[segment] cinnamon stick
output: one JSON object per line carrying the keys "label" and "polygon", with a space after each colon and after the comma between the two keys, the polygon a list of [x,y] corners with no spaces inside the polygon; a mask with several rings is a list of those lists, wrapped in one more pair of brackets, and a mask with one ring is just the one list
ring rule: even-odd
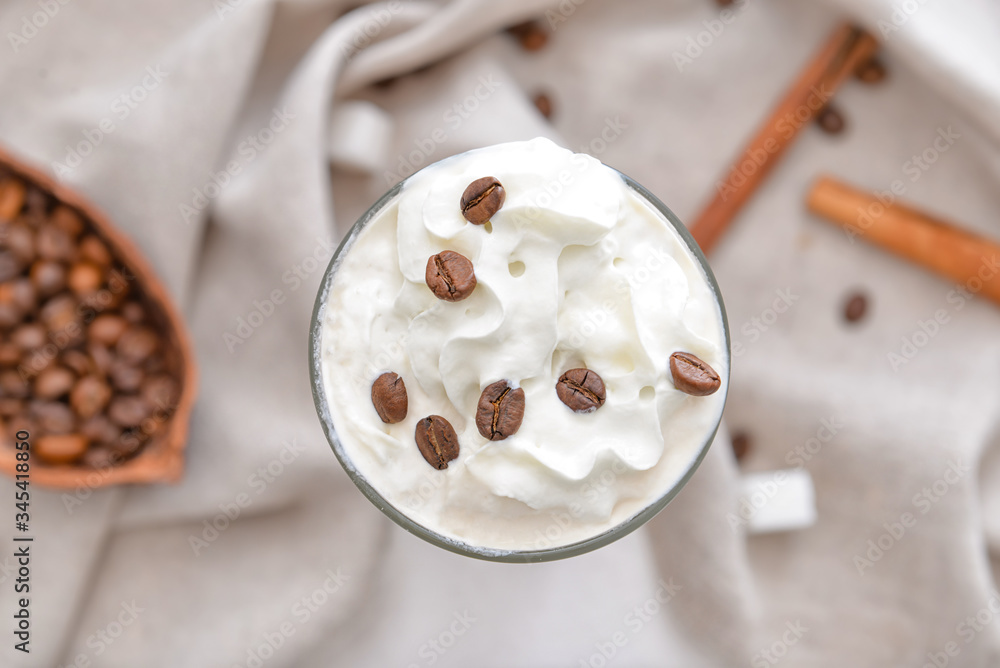
{"label": "cinnamon stick", "polygon": [[809,210],[841,226],[851,234],[881,247],[962,285],[971,293],[979,293],[1000,305],[1000,243],[963,230],[950,223],[898,202],[892,194],[883,194],[880,198],[861,191],[829,177],[822,177],[812,187],[806,200]]}
{"label": "cinnamon stick", "polygon": [[878,45],[873,37],[856,26],[845,24],[839,26],[797,79],[723,179],[717,183],[714,197],[691,226],[691,233],[705,254],[710,252],[737,213],[762,183],[803,127],[807,126],[823,108],[843,81],[861,64],[874,54]]}

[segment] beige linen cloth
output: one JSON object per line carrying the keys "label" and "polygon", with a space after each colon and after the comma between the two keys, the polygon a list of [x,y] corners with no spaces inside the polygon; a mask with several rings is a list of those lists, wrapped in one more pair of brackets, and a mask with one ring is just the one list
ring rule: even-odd
{"label": "beige linen cloth", "polygon": [[[377,2],[345,15],[352,2],[233,0],[153,2],[18,0],[0,8],[0,141],[32,162],[55,170],[104,209],[146,252],[182,307],[197,347],[202,379],[183,483],[72,495],[33,490],[32,654],[13,652],[12,484],[0,481],[0,666],[201,667],[458,667],[999,666],[1000,640],[995,582],[1000,556],[1000,336],[998,308],[829,227],[804,212],[803,194],[815,175],[828,171],[866,189],[885,190],[899,179],[907,200],[1000,239],[1000,8],[994,0],[845,0],[818,5],[781,0],[737,1],[726,24],[710,0]],[[316,286],[333,247],[365,207],[408,170],[475,146],[542,135],[594,154],[643,183],[689,221],[713,191],[715,180],[820,42],[843,18],[854,18],[883,38],[890,79],[875,88],[849,82],[836,97],[849,128],[835,138],[808,127],[712,257],[737,344],[726,423],[754,437],[746,469],[765,471],[803,464],[815,480],[818,522],[806,530],[749,537],[726,518],[738,509],[737,470],[725,430],[687,489],[647,527],[610,547],[568,561],[532,566],[487,564],[435,549],[392,525],[353,487],[329,450],[314,414],[307,375],[306,334]],[[380,107],[387,132],[355,157],[375,169],[329,167],[327,148],[330,117],[360,99]],[[497,29],[535,15],[554,27],[547,48],[530,54]],[[856,288],[870,294],[869,316],[854,327],[841,321],[843,301]],[[530,103],[536,91],[548,92],[556,111],[550,123]],[[238,324],[256,309],[267,316],[248,332]],[[782,294],[792,302],[783,314],[769,310]],[[408,74],[387,88],[371,82]]]}

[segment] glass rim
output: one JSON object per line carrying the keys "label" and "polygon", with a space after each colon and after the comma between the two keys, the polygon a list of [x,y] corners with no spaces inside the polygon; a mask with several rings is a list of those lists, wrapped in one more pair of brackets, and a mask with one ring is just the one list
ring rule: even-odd
{"label": "glass rim", "polygon": [[322,277],[311,316],[308,348],[311,390],[316,410],[326,437],[336,457],[354,484],[371,503],[390,519],[405,530],[434,545],[454,553],[488,561],[510,563],[534,563],[558,560],[581,555],[607,545],[630,534],[650,520],[672,501],[687,484],[705,457],[718,431],[727,401],[732,362],[730,329],[721,290],[704,254],[681,220],[652,193],[629,176],[609,166],[634,191],[650,204],[675,230],[697,261],[717,301],[723,328],[726,384],[719,418],[683,473],[669,489],[651,503],[618,524],[589,538],[565,545],[529,550],[505,550],[472,545],[443,535],[419,523],[387,501],[357,468],[345,451],[334,426],[326,395],[322,370],[322,338],[325,309],[330,289],[342,259],[350,249],[362,230],[397,197],[405,185],[416,173],[407,177],[392,187],[367,209],[352,226],[336,249]]}

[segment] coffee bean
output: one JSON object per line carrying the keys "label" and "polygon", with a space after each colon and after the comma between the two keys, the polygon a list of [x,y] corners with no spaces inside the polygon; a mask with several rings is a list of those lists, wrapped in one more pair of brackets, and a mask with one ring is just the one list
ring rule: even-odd
{"label": "coffee bean", "polygon": [[408,397],[403,379],[393,372],[387,372],[380,375],[374,382],[371,388],[371,398],[376,411],[383,422],[389,424],[398,423],[405,419],[408,407]]}
{"label": "coffee bean", "polygon": [[25,355],[22,361],[22,365],[17,368],[29,377],[35,376],[42,371],[56,363],[56,359],[47,354],[52,348],[43,349],[40,354],[37,352]]}
{"label": "coffee bean", "polygon": [[415,440],[421,454],[430,465],[438,470],[442,470],[448,467],[449,462],[457,458],[459,453],[459,446],[457,434],[451,424],[443,417],[436,415],[431,415],[418,421],[415,431]]}
{"label": "coffee bean", "polygon": [[80,433],[87,437],[91,442],[109,445],[115,443],[121,438],[122,432],[120,428],[113,423],[105,415],[95,415],[81,424],[79,428]]}
{"label": "coffee bean", "polygon": [[816,117],[816,122],[822,130],[828,134],[834,135],[842,132],[845,127],[845,122],[843,117],[840,112],[828,104],[819,111]]}
{"label": "coffee bean", "polygon": [[122,305],[120,310],[123,317],[130,323],[135,324],[142,322],[145,317],[145,312],[141,304],[134,301],[130,301]]}
{"label": "coffee bean", "polygon": [[505,202],[505,190],[499,181],[490,175],[473,181],[465,190],[461,198],[460,204],[463,215],[469,222],[479,225],[485,224],[498,212]]}
{"label": "coffee bean", "polygon": [[100,239],[93,235],[87,235],[82,238],[79,245],[79,255],[81,259],[92,263],[100,267],[106,268],[109,267],[112,261],[112,257],[106,245]]}
{"label": "coffee bean", "polygon": [[732,437],[732,447],[734,455],[737,461],[742,461],[749,452],[751,448],[751,440],[748,434],[744,432],[737,432]]}
{"label": "coffee bean", "polygon": [[85,376],[97,370],[92,359],[85,353],[79,350],[66,350],[60,356],[60,360],[63,365],[70,369],[78,376]]}
{"label": "coffee bean", "polygon": [[582,413],[593,412],[604,404],[606,397],[606,390],[602,378],[595,372],[585,368],[576,368],[567,371],[561,376],[556,385],[556,391],[560,400],[575,412]]}
{"label": "coffee bean", "polygon": [[38,256],[44,259],[63,261],[71,261],[76,253],[73,240],[67,232],[53,224],[47,223],[40,228],[36,237],[36,247]]}
{"label": "coffee bean", "polygon": [[117,291],[107,288],[107,282],[104,287],[88,294],[78,296],[80,303],[88,313],[93,313],[116,312],[120,304],[127,296],[124,291]]}
{"label": "coffee bean", "polygon": [[538,21],[528,21],[523,23],[512,26],[507,29],[507,32],[517,38],[519,43],[524,50],[533,52],[542,49],[547,44],[548,38],[548,33]]}
{"label": "coffee bean", "polygon": [[76,426],[76,419],[71,409],[65,403],[54,401],[32,401],[29,405],[29,416],[36,421],[43,432],[50,434],[64,434],[73,432]]}
{"label": "coffee bean", "polygon": [[88,329],[88,339],[109,347],[114,346],[128,327],[128,322],[122,317],[116,314],[107,313],[99,315],[92,321]]}
{"label": "coffee bean", "polygon": [[860,321],[866,314],[868,301],[864,294],[858,292],[851,295],[845,304],[844,309],[844,317],[847,322],[852,323]]}
{"label": "coffee bean", "polygon": [[0,283],[0,327],[7,329],[12,328],[21,322],[25,314],[33,308],[34,289],[29,281],[20,279],[16,280]]}
{"label": "coffee bean", "polygon": [[519,38],[519,42],[522,48],[527,51],[532,52],[538,51],[542,49],[547,45],[548,39],[548,33],[544,31],[536,31],[526,33]]}
{"label": "coffee bean", "polygon": [[61,435],[48,435],[42,436],[35,440],[33,451],[42,461],[56,465],[73,463],[84,455],[88,444],[87,439],[80,434],[65,434]]}
{"label": "coffee bean", "polygon": [[8,442],[13,442],[17,431],[26,431],[33,436],[40,435],[39,428],[37,422],[30,418],[26,411],[22,411],[21,413],[12,417],[6,423]]}
{"label": "coffee bean", "polygon": [[70,270],[67,279],[67,283],[69,287],[76,295],[81,296],[89,295],[97,291],[101,286],[103,282],[103,271],[96,265],[86,262],[80,262],[73,265]]}
{"label": "coffee bean", "polygon": [[121,461],[130,458],[139,451],[142,446],[150,438],[140,429],[136,428],[124,430],[119,438],[111,442],[107,443],[107,448]]}
{"label": "coffee bean", "polygon": [[476,424],[479,431],[482,436],[492,441],[503,440],[517,432],[521,424],[525,408],[525,394],[522,388],[513,389],[507,380],[501,380],[491,384],[484,389],[479,400],[476,417]]}
{"label": "coffee bean", "polygon": [[101,446],[92,446],[87,449],[80,462],[84,466],[97,470],[104,470],[112,468],[121,461],[120,457],[109,449]]}
{"label": "coffee bean", "polygon": [[83,328],[79,321],[78,302],[71,296],[64,293],[47,301],[42,307],[39,313],[39,318],[51,333],[62,333],[74,339],[83,337]]}
{"label": "coffee bean", "polygon": [[70,404],[75,413],[82,419],[89,419],[102,411],[111,399],[112,392],[110,387],[98,377],[92,376],[85,376],[75,383],[70,394]]}
{"label": "coffee bean", "polygon": [[79,215],[72,209],[64,205],[57,205],[51,214],[50,219],[54,226],[63,231],[73,239],[77,238],[84,229],[84,225]]}
{"label": "coffee bean", "polygon": [[8,178],[0,182],[0,221],[12,221],[20,213],[25,201],[26,191],[25,184],[19,180],[12,178]]}
{"label": "coffee bean", "polygon": [[50,200],[48,194],[34,185],[29,185],[26,192],[25,201],[25,213],[28,217],[39,220],[44,219],[48,214],[50,206]]}
{"label": "coffee bean", "polygon": [[39,296],[43,298],[51,296],[62,290],[66,285],[66,272],[64,266],[59,262],[47,260],[38,260],[32,266],[30,272],[30,278]]}
{"label": "coffee bean", "polygon": [[9,418],[19,415],[24,411],[24,403],[21,399],[10,397],[0,397],[0,417]]}
{"label": "coffee bean", "polygon": [[10,329],[16,326],[23,318],[23,314],[19,308],[13,303],[0,303],[0,329]]}
{"label": "coffee bean", "polygon": [[5,235],[0,231],[0,247],[8,249],[19,262],[19,266],[23,267],[32,262],[36,257],[35,244],[35,233],[30,227],[20,221],[5,225]]}
{"label": "coffee bean", "polygon": [[144,379],[144,373],[142,369],[128,364],[123,360],[115,360],[110,363],[110,367],[107,372],[115,389],[126,392],[133,392],[138,390],[141,386]]}
{"label": "coffee bean", "polygon": [[115,347],[117,354],[127,362],[134,364],[140,364],[156,351],[159,341],[155,333],[149,328],[134,325],[122,333]]}
{"label": "coffee bean", "polygon": [[533,99],[533,103],[543,117],[547,119],[551,118],[553,111],[552,103],[548,95],[539,92]]}
{"label": "coffee bean", "polygon": [[0,282],[12,280],[20,274],[23,268],[23,264],[10,250],[0,250]]}
{"label": "coffee bean", "polygon": [[29,323],[21,326],[14,330],[11,336],[11,341],[23,350],[28,351],[34,350],[43,346],[47,340],[45,328],[41,324],[35,323]]}
{"label": "coffee bean", "polygon": [[58,398],[68,393],[75,383],[75,375],[68,369],[59,365],[52,365],[37,375],[34,384],[34,396],[49,400]]}
{"label": "coffee bean", "polygon": [[23,314],[31,312],[36,305],[37,293],[33,284],[29,279],[24,277],[0,284],[0,304],[4,304],[8,303],[14,305]]}
{"label": "coffee bean", "polygon": [[28,396],[29,392],[29,385],[16,370],[11,369],[9,370],[0,371],[0,396],[18,398],[24,398]]}
{"label": "coffee bean", "polygon": [[684,352],[675,352],[670,357],[669,366],[675,388],[690,395],[697,396],[705,396],[710,395],[717,391],[721,385],[721,379],[712,367],[695,355]]}
{"label": "coffee bean", "polygon": [[455,251],[446,250],[429,258],[427,264],[425,274],[425,280],[428,286],[438,298],[446,301],[455,302],[465,299],[472,293],[476,286],[477,282],[471,261]]}
{"label": "coffee bean", "polygon": [[19,346],[11,341],[0,342],[0,366],[16,366],[21,360],[22,352]]}
{"label": "coffee bean", "polygon": [[882,61],[878,58],[873,56],[859,64],[854,73],[857,79],[866,84],[876,84],[882,82],[886,77],[887,71]]}
{"label": "coffee bean", "polygon": [[34,311],[38,303],[38,296],[37,291],[29,278],[23,277],[16,280],[11,283],[11,297],[14,303],[25,313],[30,313]]}
{"label": "coffee bean", "polygon": [[109,374],[115,361],[114,357],[107,347],[95,342],[91,342],[86,346],[87,352],[93,361],[95,367],[100,374]]}
{"label": "coffee bean", "polygon": [[140,397],[128,395],[116,397],[112,400],[108,408],[107,413],[108,417],[115,423],[123,427],[127,427],[139,425],[144,419],[150,415],[151,410],[147,403]]}
{"label": "coffee bean", "polygon": [[168,371],[167,361],[164,355],[157,353],[148,358],[142,365],[141,367],[146,373],[155,374]]}

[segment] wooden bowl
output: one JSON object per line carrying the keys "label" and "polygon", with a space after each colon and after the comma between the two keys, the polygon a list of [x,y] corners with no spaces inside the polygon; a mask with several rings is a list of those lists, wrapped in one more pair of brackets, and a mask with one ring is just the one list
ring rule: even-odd
{"label": "wooden bowl", "polygon": [[[148,262],[131,241],[94,205],[44,172],[25,164],[0,148],[0,167],[46,192],[56,200],[74,209],[84,220],[90,231],[102,239],[113,253],[114,264],[123,265],[131,272],[147,312],[147,320],[155,326],[168,362],[173,368],[171,374],[178,384],[175,402],[160,414],[165,425],[156,431],[134,456],[119,463],[101,468],[93,468],[78,464],[64,465],[48,465],[33,454],[30,459],[30,482],[47,487],[66,489],[95,488],[126,483],[177,482],[184,472],[184,451],[186,446],[191,412],[196,392],[197,370],[190,339],[179,313],[166,290],[151,268]],[[0,446],[0,471],[13,477],[15,473],[15,450]],[[37,436],[32,433],[29,443]]]}

